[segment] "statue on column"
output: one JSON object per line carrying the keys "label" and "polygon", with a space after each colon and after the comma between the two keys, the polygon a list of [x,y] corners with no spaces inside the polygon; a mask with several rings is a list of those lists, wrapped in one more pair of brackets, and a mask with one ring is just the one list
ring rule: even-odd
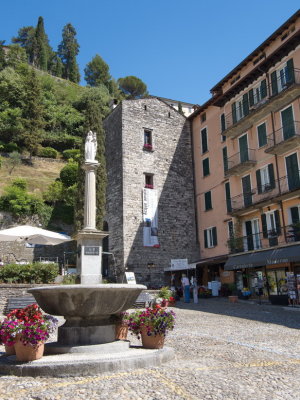
{"label": "statue on column", "polygon": [[85,161],[88,162],[94,162],[97,160],[95,160],[97,149],[97,140],[96,133],[91,131],[89,131],[86,138],[85,145]]}

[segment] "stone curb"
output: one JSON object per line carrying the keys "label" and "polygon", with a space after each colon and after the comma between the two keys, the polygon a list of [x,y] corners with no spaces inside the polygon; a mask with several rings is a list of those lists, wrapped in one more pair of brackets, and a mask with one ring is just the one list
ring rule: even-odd
{"label": "stone curb", "polygon": [[19,362],[15,362],[15,356],[5,356],[0,357],[0,375],[30,376],[33,377],[39,376],[60,377],[87,376],[95,375],[110,372],[119,372],[142,368],[147,368],[155,366],[159,366],[163,363],[173,360],[175,356],[174,350],[169,347],[164,347],[163,349],[153,350],[144,349],[139,347],[134,347],[125,352],[112,355],[95,355],[92,357],[88,354],[81,355],[67,354],[52,356],[45,356],[39,360],[27,363]]}

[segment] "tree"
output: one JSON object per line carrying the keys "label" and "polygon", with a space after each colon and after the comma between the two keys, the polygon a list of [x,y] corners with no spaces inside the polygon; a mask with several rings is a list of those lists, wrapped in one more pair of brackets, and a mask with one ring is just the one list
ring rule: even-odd
{"label": "tree", "polygon": [[6,56],[6,65],[12,68],[17,69],[20,64],[26,64],[27,60],[26,53],[24,49],[18,45],[9,45],[8,47],[9,49]]}
{"label": "tree", "polygon": [[42,103],[41,88],[35,71],[32,69],[28,74],[25,80],[25,87],[26,93],[23,111],[23,121],[24,129],[21,136],[24,143],[26,147],[30,154],[30,158],[37,149],[39,144],[42,142],[43,136],[42,137],[44,124],[43,115],[43,108]]}
{"label": "tree", "polygon": [[33,63],[34,55],[34,50],[36,38],[35,37],[35,28],[32,26],[26,26],[21,28],[20,28],[18,32],[18,36],[12,38],[12,43],[14,43],[18,44],[23,48],[25,49],[29,63]]}
{"label": "tree", "polygon": [[147,95],[148,94],[146,85],[143,81],[138,78],[134,76],[126,76],[128,77],[120,78],[119,77],[118,82],[120,90],[126,94],[128,99],[133,99],[142,97]]}
{"label": "tree", "polygon": [[178,112],[182,115],[184,116],[184,114],[181,102],[179,102],[178,105]]}
{"label": "tree", "polygon": [[6,66],[6,59],[5,52],[3,46],[5,41],[1,40],[0,41],[0,71],[4,69]]}
{"label": "tree", "polygon": [[76,184],[77,180],[78,164],[77,162],[69,162],[60,172],[60,178],[65,188],[66,187],[67,188],[75,184]]}
{"label": "tree", "polygon": [[62,77],[63,71],[63,64],[59,56],[55,53],[53,53],[53,54],[50,60],[49,59],[49,64],[48,68],[49,72],[55,76],[60,77]]}
{"label": "tree", "polygon": [[79,68],[77,63],[76,58],[79,52],[79,45],[76,38],[76,31],[74,27],[70,24],[65,25],[63,29],[62,37],[62,41],[58,47],[58,54],[62,61],[64,68],[62,77],[79,84],[80,79]]}
{"label": "tree", "polygon": [[96,179],[96,207],[97,211],[96,218],[96,227],[101,230],[103,227],[103,219],[105,212],[106,188],[107,179],[106,174],[105,149],[105,141],[104,130],[102,124],[101,108],[99,102],[95,100],[96,99],[91,97],[86,99],[85,111],[84,112],[85,118],[83,140],[81,150],[81,163],[79,164],[78,177],[78,183],[77,198],[75,212],[75,226],[78,231],[83,228],[84,191],[85,174],[81,167],[84,160],[84,148],[86,133],[90,130],[97,133],[97,152],[96,159],[99,163],[99,167],[97,168]]}
{"label": "tree", "polygon": [[49,45],[49,41],[44,28],[44,22],[43,17],[39,16],[37,26],[35,32],[34,39],[35,37],[34,44],[34,57],[33,64],[40,69],[45,70],[45,72],[48,68],[48,64],[50,56],[52,52],[52,50]]}
{"label": "tree", "polygon": [[110,74],[109,73],[109,66],[105,62],[100,56],[101,55],[96,54],[96,56],[89,62],[84,70],[85,74],[85,79],[88,85],[93,86],[91,87],[99,86],[102,84],[106,86],[107,87],[109,87],[109,82],[111,78]]}
{"label": "tree", "polygon": [[16,151],[12,151],[14,152],[10,153],[8,158],[6,162],[6,164],[9,170],[9,175],[11,175],[14,169],[22,163],[22,161],[20,153]]}

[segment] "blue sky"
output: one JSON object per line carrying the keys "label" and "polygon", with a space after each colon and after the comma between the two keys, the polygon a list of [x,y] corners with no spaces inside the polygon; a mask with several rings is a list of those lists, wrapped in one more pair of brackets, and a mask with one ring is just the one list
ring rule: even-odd
{"label": "blue sky", "polygon": [[1,0],[0,40],[6,40],[7,45],[21,26],[36,25],[39,16],[44,16],[45,28],[52,47],[56,50],[61,38],[62,27],[69,22],[75,27],[80,48],[78,57],[83,85],[84,68],[97,52],[109,64],[111,75],[116,79],[129,75],[136,75],[146,83],[150,94],[193,103],[202,104],[210,97],[210,89],[289,18],[299,7],[299,0],[254,0],[250,1],[224,0],[213,0],[209,1],[195,0],[186,1],[174,0],[55,0],[49,1],[37,0]]}

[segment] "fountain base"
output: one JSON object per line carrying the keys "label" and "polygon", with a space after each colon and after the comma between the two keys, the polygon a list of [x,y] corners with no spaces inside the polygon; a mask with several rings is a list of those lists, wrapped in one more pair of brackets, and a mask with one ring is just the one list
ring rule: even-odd
{"label": "fountain base", "polygon": [[108,324],[110,325],[96,326],[86,326],[82,327],[78,326],[69,326],[65,327],[64,325],[58,328],[58,344],[72,346],[91,345],[109,343],[115,340],[115,324]]}

